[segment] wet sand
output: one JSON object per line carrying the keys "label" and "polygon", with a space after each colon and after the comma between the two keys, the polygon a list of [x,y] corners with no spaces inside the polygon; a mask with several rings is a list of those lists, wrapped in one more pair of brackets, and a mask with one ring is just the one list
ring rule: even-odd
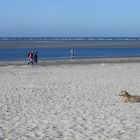
{"label": "wet sand", "polygon": [[[100,63],[98,64],[105,63],[127,63],[132,62],[139,63],[140,61],[140,57],[120,57],[116,58],[97,58],[81,59],[75,59],[59,60],[38,60],[38,66],[51,66],[55,65],[53,66],[60,65],[73,65],[80,64],[84,65],[91,64],[96,64]],[[27,62],[29,61],[0,61],[0,66],[20,66],[27,65]]]}
{"label": "wet sand", "polygon": [[132,41],[128,40],[130,41],[124,40],[126,41],[6,41],[0,42],[0,48],[139,48],[140,46],[140,42],[139,40],[135,41]]}

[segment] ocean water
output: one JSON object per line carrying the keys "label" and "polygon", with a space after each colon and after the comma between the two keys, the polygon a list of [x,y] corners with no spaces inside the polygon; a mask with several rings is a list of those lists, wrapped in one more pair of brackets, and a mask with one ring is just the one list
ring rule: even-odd
{"label": "ocean water", "polygon": [[75,59],[82,58],[96,58],[117,57],[140,57],[140,38],[138,37],[128,37],[130,38],[124,37],[94,37],[0,37],[0,60],[23,60],[27,61],[27,55],[29,51],[37,51],[38,53],[38,58],[41,59],[68,59],[72,58],[70,52],[71,48],[74,48],[74,57]]}
{"label": "ocean water", "polygon": [[[27,60],[27,56],[28,52],[32,50],[33,51],[37,51],[38,53],[38,58],[41,60],[46,59],[50,60],[61,59],[69,59],[71,58],[71,54],[70,52],[71,48],[36,48],[32,49],[28,48],[0,48],[0,60],[25,60],[25,61]],[[75,48],[74,51],[74,57],[75,59],[82,58],[99,58],[116,57],[140,57],[140,48]]]}

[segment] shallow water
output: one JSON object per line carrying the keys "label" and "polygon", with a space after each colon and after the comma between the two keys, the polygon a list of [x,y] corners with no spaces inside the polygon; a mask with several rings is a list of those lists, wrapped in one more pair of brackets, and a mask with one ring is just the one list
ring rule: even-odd
{"label": "shallow water", "polygon": [[140,55],[140,38],[117,38],[119,37],[113,38],[107,38],[101,37],[103,38],[94,37],[76,38],[78,37],[68,38],[59,38],[61,37],[55,38],[57,37],[49,38],[45,37],[43,38],[39,37],[35,38],[28,37],[26,38],[22,37],[16,38],[18,37],[4,38],[0,37],[0,60],[27,60],[27,55],[29,51],[38,51],[39,60],[40,59],[70,59],[71,55],[70,51],[73,47],[74,49],[74,58],[85,58],[116,57],[139,57]]}
{"label": "shallow water", "polygon": [[[70,52],[71,48],[0,48],[0,60],[27,60],[27,56],[28,52],[32,50],[33,51],[37,51],[38,53],[38,58],[41,59],[69,59],[71,58],[71,54]],[[80,58],[91,58],[114,57],[139,57],[140,55],[140,48],[75,48],[74,51],[74,57],[75,59]]]}

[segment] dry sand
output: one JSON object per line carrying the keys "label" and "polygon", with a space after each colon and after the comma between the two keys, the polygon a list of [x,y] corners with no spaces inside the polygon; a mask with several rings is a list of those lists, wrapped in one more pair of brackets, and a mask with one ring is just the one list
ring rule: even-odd
{"label": "dry sand", "polygon": [[103,63],[101,64],[90,64],[86,65],[82,64],[72,65],[35,66],[29,66],[25,65],[17,66],[4,66],[0,67],[0,140],[140,140],[140,104],[138,103],[124,104],[121,97],[117,96],[122,88],[133,94],[140,95],[140,63]]}

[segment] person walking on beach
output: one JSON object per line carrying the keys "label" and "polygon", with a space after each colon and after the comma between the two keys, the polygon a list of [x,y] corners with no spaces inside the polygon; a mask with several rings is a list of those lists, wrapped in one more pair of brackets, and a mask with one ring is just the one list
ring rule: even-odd
{"label": "person walking on beach", "polygon": [[74,59],[74,49],[73,47],[70,51],[71,57],[71,59]]}
{"label": "person walking on beach", "polygon": [[35,52],[34,55],[34,62],[37,66],[38,60],[38,52]]}
{"label": "person walking on beach", "polygon": [[33,65],[33,52],[31,50],[28,54],[28,61],[29,59],[28,65],[31,64]]}

